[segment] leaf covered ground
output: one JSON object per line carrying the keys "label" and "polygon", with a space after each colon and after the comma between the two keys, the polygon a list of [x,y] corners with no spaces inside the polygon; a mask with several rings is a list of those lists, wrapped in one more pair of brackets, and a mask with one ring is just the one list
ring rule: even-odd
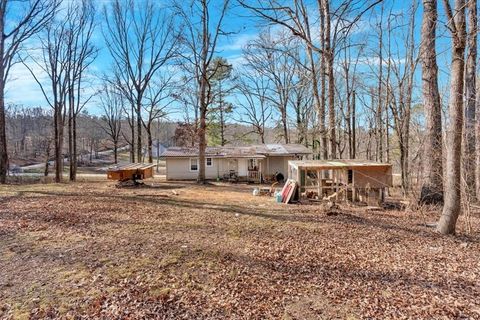
{"label": "leaf covered ground", "polygon": [[252,186],[230,185],[198,186],[194,184],[158,182],[138,189],[119,189],[107,182],[87,182],[75,184],[0,186],[0,318],[11,319],[143,319],[403,319],[480,319],[480,218],[474,215],[472,219],[474,234],[464,235],[464,218],[460,218],[459,233],[456,237],[438,235],[422,222],[436,220],[436,212],[424,214],[394,210],[379,211],[348,207],[328,211],[317,205],[286,205],[273,203],[273,198],[251,196]]}

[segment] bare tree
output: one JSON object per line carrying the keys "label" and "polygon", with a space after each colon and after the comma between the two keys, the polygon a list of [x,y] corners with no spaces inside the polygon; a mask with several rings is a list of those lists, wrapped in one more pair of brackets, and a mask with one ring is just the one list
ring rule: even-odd
{"label": "bare tree", "polygon": [[[8,169],[8,160],[5,113],[5,86],[8,80],[11,67],[18,62],[18,53],[25,48],[23,47],[24,43],[42,30],[52,17],[57,9],[59,3],[55,0],[32,0],[21,3],[11,0],[0,0],[0,102],[0,183],[5,183]],[[15,14],[11,14],[12,5],[14,5]]]}
{"label": "bare tree", "polygon": [[377,119],[376,123],[377,139],[377,151],[376,153],[377,161],[383,162],[384,158],[383,152],[384,142],[384,132],[383,115],[384,111],[383,100],[383,81],[384,83],[383,74],[384,65],[383,48],[384,35],[383,31],[384,25],[383,26],[384,7],[382,3],[380,15],[380,20],[378,23],[378,73],[378,81],[377,104]]}
{"label": "bare tree", "polygon": [[[115,77],[112,81],[130,104],[136,115],[131,114],[132,122],[136,122],[136,131],[132,131],[132,142],[136,133],[136,156],[139,162],[142,158],[143,145],[142,140],[142,131],[143,127],[142,116],[143,105],[146,103],[145,94],[151,84],[152,80],[162,67],[167,65],[176,54],[177,38],[174,20],[175,15],[172,15],[166,7],[160,5],[154,1],[149,0],[141,2],[130,0],[126,1],[114,0],[113,5],[104,7],[104,15],[106,22],[104,34],[108,48],[113,58],[116,72]],[[134,162],[136,158],[130,160]]]}
{"label": "bare tree", "polygon": [[[339,1],[337,8],[331,8],[329,0],[317,0],[317,9],[319,13],[321,42],[319,47],[312,38],[308,16],[305,4],[302,0],[296,0],[290,5],[282,1],[274,0],[261,1],[257,0],[240,0],[241,5],[252,11],[261,18],[284,27],[295,36],[303,40],[307,46],[307,56],[312,57],[310,50],[316,51],[321,54],[321,61],[319,70],[321,89],[318,99],[315,91],[316,85],[313,91],[318,114],[323,154],[326,158],[326,136],[324,128],[325,118],[325,74],[328,82],[328,134],[330,153],[330,158],[336,158],[336,140],[335,95],[334,63],[336,48],[347,38],[351,31],[365,13],[366,13],[383,0],[366,1],[363,5],[357,6],[357,1]],[[310,57],[310,69],[313,77],[316,72],[315,66]]]}
{"label": "bare tree", "polygon": [[282,137],[285,143],[289,143],[288,110],[290,95],[295,84],[295,61],[291,54],[299,43],[290,37],[286,36],[284,32],[274,34],[268,29],[256,39],[247,44],[244,53],[248,68],[249,68],[269,79],[269,94],[264,97],[268,98],[280,116],[280,123],[282,131]]}
{"label": "bare tree", "polygon": [[47,101],[54,110],[56,182],[62,181],[64,154],[63,156],[64,124],[68,118],[68,145],[70,168],[70,180],[75,182],[77,166],[77,142],[76,121],[78,115],[92,96],[82,99],[85,93],[86,71],[96,57],[97,50],[92,44],[92,38],[94,29],[95,9],[91,0],[83,0],[79,2],[69,3],[65,13],[66,18],[56,16],[47,27],[46,37],[41,37],[42,49],[42,58],[31,56],[31,60],[47,74],[50,81],[48,85],[43,82],[30,66],[25,61],[24,63],[40,87]]}
{"label": "bare tree", "polygon": [[199,111],[197,137],[198,135],[199,158],[198,183],[205,183],[205,170],[206,126],[207,113],[212,102],[211,95],[211,81],[215,73],[212,62],[216,52],[219,38],[226,34],[223,29],[223,23],[229,6],[230,0],[219,1],[219,7],[215,9],[216,20],[213,16],[213,6],[208,0],[193,0],[188,5],[177,4],[177,12],[183,19],[183,29],[182,42],[183,46],[182,61],[192,67],[191,75],[195,82],[198,93],[198,101]]}
{"label": "bare tree", "polygon": [[344,78],[346,95],[345,97],[346,111],[344,114],[346,125],[345,131],[347,136],[348,153],[349,159],[354,159],[356,156],[356,143],[355,139],[356,135],[355,131],[356,125],[355,91],[357,84],[357,68],[360,57],[363,52],[363,46],[359,47],[356,57],[352,57],[352,46],[348,45],[344,51],[344,59],[340,63]]}
{"label": "bare tree", "polygon": [[86,92],[85,84],[88,84],[86,72],[97,56],[97,49],[93,44],[92,38],[95,28],[95,14],[96,8],[91,0],[83,0],[70,3],[67,12],[67,39],[68,47],[67,51],[68,83],[67,99],[68,103],[68,139],[69,161],[69,181],[75,181],[77,172],[77,117],[94,95]]}
{"label": "bare tree", "polygon": [[455,233],[456,222],[460,213],[461,207],[461,191],[460,187],[461,177],[461,155],[463,116],[464,71],[465,66],[464,53],[465,55],[466,38],[465,0],[455,0],[453,11],[452,9],[449,0],[443,0],[448,22],[448,28],[452,36],[452,57],[449,110],[450,122],[447,133],[446,154],[447,152],[445,189],[445,198],[443,210],[437,226],[437,231],[443,234],[451,234]]}
{"label": "bare tree", "polygon": [[245,68],[237,77],[237,82],[236,89],[241,97],[237,103],[240,107],[241,118],[236,121],[252,126],[253,133],[257,134],[260,139],[261,143],[265,143],[265,129],[272,116],[272,108],[268,97],[269,79],[261,74],[257,72]]}
{"label": "bare tree", "polygon": [[426,122],[426,137],[424,147],[424,172],[425,178],[421,192],[421,202],[428,203],[438,203],[443,201],[443,175],[442,152],[442,126],[440,96],[438,86],[438,72],[436,46],[437,4],[437,0],[423,0],[423,5],[422,40],[421,47],[423,98]]}
{"label": "bare tree", "polygon": [[475,159],[476,155],[475,150],[476,140],[475,132],[476,94],[477,50],[477,34],[478,30],[477,21],[477,0],[467,0],[468,16],[468,25],[467,44],[468,48],[465,73],[465,117],[463,141],[463,173],[465,180],[468,193],[470,197],[475,197],[476,191],[480,187],[476,187],[475,170]]}
{"label": "bare tree", "polygon": [[118,148],[120,140],[121,135],[123,110],[124,106],[124,99],[122,95],[114,89],[116,88],[108,83],[104,85],[100,98],[101,105],[103,112],[102,119],[103,129],[109,137],[113,145],[114,156],[114,160],[115,164],[118,163]]}
{"label": "bare tree", "polygon": [[418,56],[416,51],[414,34],[415,26],[415,14],[417,7],[417,0],[412,0],[406,31],[405,41],[402,45],[406,50],[406,54],[399,51],[397,57],[390,56],[390,66],[392,74],[392,78],[388,84],[389,88],[388,92],[391,95],[389,107],[394,125],[393,127],[398,139],[398,145],[400,153],[400,164],[403,193],[407,193],[409,189],[409,161],[411,116],[414,79],[415,70],[418,63]]}
{"label": "bare tree", "polygon": [[41,80],[32,67],[28,64],[26,60],[23,60],[24,65],[30,72],[39,86],[48,104],[53,110],[54,138],[55,170],[55,181],[60,183],[63,179],[64,145],[64,127],[67,114],[67,98],[69,86],[69,73],[70,45],[69,36],[68,20],[60,21],[57,16],[45,27],[45,35],[40,38],[42,52],[40,57],[34,56],[30,56],[30,60],[48,76],[48,82],[46,83]]}
{"label": "bare tree", "polygon": [[[176,145],[181,146],[189,146],[193,147],[198,144],[198,139],[199,110],[197,82],[196,82],[195,78],[189,78],[182,76],[180,82],[184,84],[177,86],[177,90],[171,95],[179,105],[183,118],[183,122],[178,123],[175,136]],[[187,74],[190,70],[188,70],[186,65],[181,64]]]}
{"label": "bare tree", "polygon": [[294,55],[294,63],[292,67],[295,73],[291,86],[291,92],[289,95],[289,103],[296,114],[293,120],[296,132],[296,143],[300,144],[309,145],[308,129],[309,120],[313,113],[312,110],[314,101],[311,89],[311,75],[308,69],[304,67],[307,65],[302,59],[299,48],[290,52]]}
{"label": "bare tree", "polygon": [[144,113],[146,113],[146,117],[142,117],[142,122],[147,134],[147,146],[148,162],[153,164],[153,158],[152,147],[153,143],[152,132],[152,125],[155,121],[165,117],[168,113],[168,108],[173,102],[172,94],[173,86],[172,81],[174,73],[171,72],[167,75],[163,75],[154,80],[145,93],[146,103],[144,107]]}

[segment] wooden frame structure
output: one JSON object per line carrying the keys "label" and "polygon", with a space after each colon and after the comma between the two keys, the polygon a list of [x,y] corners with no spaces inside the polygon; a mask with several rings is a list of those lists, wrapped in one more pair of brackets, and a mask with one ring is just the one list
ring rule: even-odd
{"label": "wooden frame structure", "polygon": [[390,164],[363,160],[305,160],[303,161],[289,161],[288,178],[295,180],[298,184],[301,198],[320,200],[361,202],[366,202],[367,204],[374,205],[381,203],[384,199],[385,189],[392,186],[392,165]]}
{"label": "wooden frame structure", "polygon": [[121,182],[142,180],[153,177],[153,169],[155,166],[155,164],[150,164],[134,163],[129,165],[111,167],[107,169],[107,178],[110,180],[116,180]]}

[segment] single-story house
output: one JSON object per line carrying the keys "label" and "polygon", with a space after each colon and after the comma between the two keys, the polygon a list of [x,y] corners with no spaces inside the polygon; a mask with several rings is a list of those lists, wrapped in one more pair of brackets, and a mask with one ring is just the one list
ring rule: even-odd
{"label": "single-story house", "polygon": [[[281,173],[285,177],[287,176],[288,166],[288,161],[304,159],[312,153],[307,147],[297,144],[263,144],[259,145],[243,146],[206,147],[205,170],[206,179],[224,179],[228,180],[232,178],[236,180],[257,182],[270,181],[275,173]],[[161,156],[166,162],[166,176],[167,180],[193,180],[197,178],[199,169],[198,148],[176,147],[169,147]]]}

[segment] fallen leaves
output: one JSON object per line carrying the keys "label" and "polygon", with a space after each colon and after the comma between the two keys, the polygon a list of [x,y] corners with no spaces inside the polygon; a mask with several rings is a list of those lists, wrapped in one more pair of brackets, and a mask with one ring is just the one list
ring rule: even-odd
{"label": "fallen leaves", "polygon": [[[17,193],[4,198],[0,212],[0,318],[52,319],[81,317],[91,319],[250,319],[271,318],[298,319],[459,318],[480,319],[480,265],[478,232],[475,236],[442,237],[418,223],[423,217],[392,210],[378,211],[341,207],[330,210],[314,205],[284,205],[274,203],[272,198],[252,196],[248,186],[205,186],[159,183],[151,188],[144,186],[140,189],[117,189],[106,183],[53,186],[15,186]],[[480,218],[472,216],[474,227],[479,230]]]}

